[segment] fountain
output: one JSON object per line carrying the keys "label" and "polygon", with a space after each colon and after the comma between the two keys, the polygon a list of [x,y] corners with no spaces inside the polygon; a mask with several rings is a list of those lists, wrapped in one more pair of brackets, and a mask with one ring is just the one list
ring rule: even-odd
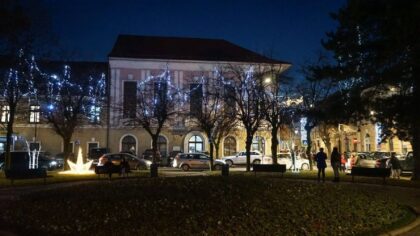
{"label": "fountain", "polygon": [[80,147],[79,148],[79,149],[76,163],[73,162],[69,160],[67,160],[68,164],[69,164],[70,170],[66,171],[60,172],[60,174],[91,174],[94,172],[90,170],[90,166],[91,167],[93,161],[88,161],[87,163],[83,163],[82,151]]}

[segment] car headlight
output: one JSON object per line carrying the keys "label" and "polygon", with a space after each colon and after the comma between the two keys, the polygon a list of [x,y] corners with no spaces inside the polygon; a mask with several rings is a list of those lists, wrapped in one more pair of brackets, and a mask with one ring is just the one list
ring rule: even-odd
{"label": "car headlight", "polygon": [[152,162],[148,160],[145,160],[146,165],[149,166],[153,163]]}
{"label": "car headlight", "polygon": [[51,161],[50,164],[50,166],[56,166],[57,164],[57,162],[55,161]]}

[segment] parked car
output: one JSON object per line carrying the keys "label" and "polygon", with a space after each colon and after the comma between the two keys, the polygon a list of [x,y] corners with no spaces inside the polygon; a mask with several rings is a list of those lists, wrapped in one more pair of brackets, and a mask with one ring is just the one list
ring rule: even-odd
{"label": "parked car", "polygon": [[114,172],[119,172],[121,169],[121,161],[123,157],[128,163],[131,169],[142,169],[144,170],[149,168],[152,163],[150,160],[146,160],[138,157],[134,155],[127,153],[107,153],[109,154],[105,154],[100,157],[97,165],[95,168],[95,173],[107,173],[106,165],[105,164],[110,160],[114,167]]}
{"label": "parked car", "polygon": [[108,148],[91,148],[89,151],[88,156],[88,160],[92,160],[93,161],[92,166],[96,166],[98,164],[99,158],[103,155],[110,152]]}
{"label": "parked car", "polygon": [[381,159],[383,161],[388,158],[390,158],[392,153],[396,153],[394,152],[385,152],[375,151],[377,152],[372,152],[366,155],[362,154],[358,155],[357,160],[355,164],[355,166],[361,167],[372,168],[376,168],[377,166],[378,160],[380,163]]}
{"label": "parked car", "polygon": [[[222,157],[222,161],[223,159],[229,166],[241,164],[246,164],[246,152],[244,151],[240,152],[239,152],[232,156],[228,156]],[[250,162],[253,164],[258,164],[262,163],[263,157],[263,156],[260,152],[256,151],[251,151]]]}
{"label": "parked car", "polygon": [[[191,169],[209,169],[210,165],[210,157],[207,155],[200,153],[178,153],[173,162],[173,167],[180,168],[185,171],[187,171]],[[225,161],[216,159],[213,163],[214,169],[219,170],[223,167],[222,166],[226,164],[226,162]]]}
{"label": "parked car", "polygon": [[[147,149],[143,152],[142,157],[142,159],[153,161],[153,149]],[[158,164],[161,160],[161,156],[159,152],[157,154],[157,162]]]}
{"label": "parked car", "polygon": [[414,170],[414,158],[412,150],[411,152],[409,152],[404,156],[400,157],[399,161],[400,161],[401,168],[403,172],[413,172]]}
{"label": "parked car", "polygon": [[[288,169],[292,169],[293,165],[293,160],[291,154],[292,153],[285,153],[281,152],[283,153],[277,153],[277,163],[286,165],[287,170]],[[301,157],[297,155],[295,158],[295,168],[303,170],[308,170],[310,166],[309,160]],[[263,165],[264,164],[272,164],[273,162],[272,157],[264,157]]]}
{"label": "parked car", "polygon": [[[26,151],[13,151],[9,154],[11,154],[12,163],[11,164],[11,168],[16,168],[25,169],[29,168],[29,153]],[[38,168],[43,168],[49,170],[54,170],[58,168],[59,168],[58,162],[41,152],[38,157]],[[5,156],[6,152],[0,154],[0,169],[4,169],[5,167]]]}

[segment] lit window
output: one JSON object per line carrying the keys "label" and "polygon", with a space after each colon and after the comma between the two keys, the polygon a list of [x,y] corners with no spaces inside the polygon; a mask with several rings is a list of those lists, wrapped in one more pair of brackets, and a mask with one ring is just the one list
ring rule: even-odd
{"label": "lit window", "polygon": [[1,117],[0,121],[4,123],[9,121],[10,115],[10,108],[7,104],[6,106],[2,106],[1,109]]}
{"label": "lit window", "polygon": [[204,144],[203,140],[200,136],[196,135],[194,135],[189,139],[188,146],[188,150],[190,153],[199,152],[203,152],[204,148]]}
{"label": "lit window", "polygon": [[91,106],[90,111],[90,117],[89,119],[91,123],[100,123],[100,119],[101,107],[97,106]]}
{"label": "lit window", "polygon": [[29,122],[32,123],[39,123],[40,119],[40,106],[38,105],[31,105],[30,108],[30,113]]}

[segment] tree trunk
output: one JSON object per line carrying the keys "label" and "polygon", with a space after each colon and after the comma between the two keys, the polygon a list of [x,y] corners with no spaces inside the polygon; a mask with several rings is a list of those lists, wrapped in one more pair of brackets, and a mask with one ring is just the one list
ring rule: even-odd
{"label": "tree trunk", "polygon": [[[62,137],[63,141],[63,145],[64,159],[64,170],[69,170],[69,166],[68,162],[70,155],[71,152],[70,147],[71,136],[72,136],[71,134],[70,136]],[[78,153],[77,151],[76,153]]]}
{"label": "tree trunk", "polygon": [[250,154],[252,142],[253,136],[248,132],[247,131],[246,144],[246,171],[249,172],[250,170]]}
{"label": "tree trunk", "polygon": [[412,180],[419,180],[420,178],[420,120],[418,120],[413,123],[415,123],[413,127],[414,131],[412,144],[414,161],[414,169],[412,177]]}
{"label": "tree trunk", "polygon": [[157,154],[158,150],[158,146],[157,144],[159,135],[157,134],[153,135],[151,135],[152,139],[152,143],[153,157],[152,162],[153,164],[157,164],[158,160],[158,156]]}
{"label": "tree trunk", "polygon": [[216,155],[216,159],[219,159],[219,149],[220,145],[219,144],[221,143],[215,142],[214,145],[214,147]]}
{"label": "tree trunk", "polygon": [[10,155],[11,149],[10,151],[12,144],[13,126],[15,117],[16,106],[10,106],[9,121],[8,119],[7,125],[6,144],[5,169],[10,169],[11,167],[11,153]]}
{"label": "tree trunk", "polygon": [[308,126],[305,126],[307,143],[307,147],[306,152],[309,162],[310,166],[310,170],[313,170],[313,163],[312,148],[312,144],[311,135],[312,127]]}
{"label": "tree trunk", "polygon": [[331,143],[330,138],[327,138],[325,141],[325,143],[327,151],[326,150],[327,155],[331,154]]}
{"label": "tree trunk", "polygon": [[272,160],[272,164],[278,164],[277,157],[278,137],[277,139],[278,126],[272,126],[271,135],[272,136],[271,139],[272,144],[271,145]]}
{"label": "tree trunk", "polygon": [[213,142],[211,139],[210,144],[210,171],[214,170],[213,169],[213,165],[214,161],[213,156]]}

